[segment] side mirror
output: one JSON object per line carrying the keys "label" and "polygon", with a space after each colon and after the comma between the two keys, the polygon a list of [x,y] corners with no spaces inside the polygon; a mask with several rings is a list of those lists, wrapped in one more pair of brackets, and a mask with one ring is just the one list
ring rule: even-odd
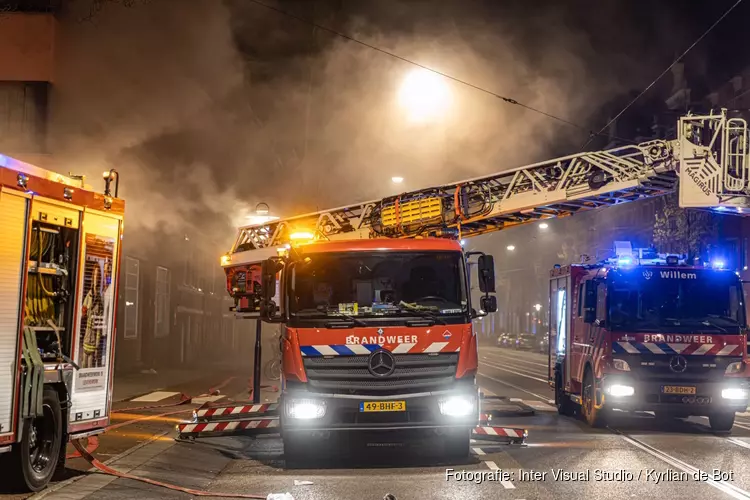
{"label": "side mirror", "polygon": [[490,255],[481,255],[478,259],[478,270],[479,288],[482,293],[495,293],[495,287],[494,258]]}
{"label": "side mirror", "polygon": [[480,303],[481,309],[487,313],[492,313],[497,312],[497,300],[495,296],[485,296],[480,298]]}
{"label": "side mirror", "polygon": [[596,319],[597,293],[597,283],[592,280],[590,280],[584,283],[584,298],[583,311],[584,322],[589,324],[594,323]]}

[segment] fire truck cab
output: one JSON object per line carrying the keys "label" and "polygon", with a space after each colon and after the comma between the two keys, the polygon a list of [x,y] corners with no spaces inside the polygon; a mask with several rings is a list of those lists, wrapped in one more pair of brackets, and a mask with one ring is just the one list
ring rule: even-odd
{"label": "fire truck cab", "polygon": [[746,335],[747,327],[742,283],[734,272],[714,266],[688,267],[679,256],[656,254],[654,250],[632,249],[628,242],[616,242],[616,257],[593,265],[585,264],[556,267],[550,273],[549,383],[555,391],[555,400],[560,414],[571,414],[578,409],[591,426],[603,426],[613,411],[651,411],[660,419],[708,416],[713,431],[728,432],[732,428],[736,412],[745,412],[748,405],[748,369]]}
{"label": "fire truck cab", "polygon": [[[365,435],[378,446],[400,445],[409,440],[437,438],[448,456],[468,456],[471,430],[479,423],[479,396],[476,381],[478,341],[470,321],[497,309],[494,293],[494,268],[492,256],[480,255],[478,266],[482,296],[479,311],[472,309],[467,262],[468,257],[457,240],[429,238],[423,239],[370,239],[312,242],[280,249],[279,256],[262,261],[261,282],[252,287],[244,283],[251,279],[242,277],[243,290],[262,290],[261,315],[268,322],[283,323],[282,350],[282,392],[278,403],[286,461],[301,460],[319,453],[321,442],[348,441],[352,437]],[[230,271],[228,285],[237,290],[239,266]],[[259,300],[239,300],[238,306],[250,307]],[[243,276],[260,275],[245,268]]]}

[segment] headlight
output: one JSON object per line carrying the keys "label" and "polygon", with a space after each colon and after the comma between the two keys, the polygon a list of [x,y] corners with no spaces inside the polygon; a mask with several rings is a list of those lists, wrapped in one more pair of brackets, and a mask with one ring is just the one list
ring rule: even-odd
{"label": "headlight", "polygon": [[616,369],[622,371],[630,371],[630,369],[629,365],[625,360],[619,359],[613,359],[612,362],[612,366]]}
{"label": "headlight", "polygon": [[621,397],[632,396],[634,393],[634,387],[625,385],[612,385],[607,389],[607,393],[614,397]]}
{"label": "headlight", "polygon": [[725,374],[736,374],[742,372],[743,368],[743,365],[741,361],[739,362],[735,362],[728,365],[725,371]]}
{"label": "headlight", "polygon": [[746,390],[741,388],[727,388],[722,390],[722,398],[727,399],[739,400],[748,398],[748,394]]}
{"label": "headlight", "polygon": [[293,400],[288,402],[286,406],[287,414],[290,418],[301,419],[314,419],[324,417],[326,410],[325,402],[313,400]]}
{"label": "headlight", "polygon": [[463,396],[454,396],[439,401],[440,414],[451,417],[460,417],[472,415],[475,411],[474,398]]}

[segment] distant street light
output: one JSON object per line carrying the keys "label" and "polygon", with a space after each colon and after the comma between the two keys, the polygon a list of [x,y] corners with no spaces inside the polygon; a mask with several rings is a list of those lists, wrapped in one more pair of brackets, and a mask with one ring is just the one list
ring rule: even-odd
{"label": "distant street light", "polygon": [[542,306],[542,305],[537,303],[537,304],[534,305],[534,309],[538,312],[541,310]]}
{"label": "distant street light", "polygon": [[392,182],[396,184],[400,184],[403,183],[404,179],[403,177],[397,176],[393,176],[391,179]]}
{"label": "distant street light", "polygon": [[248,215],[246,218],[248,225],[253,225],[253,226],[266,224],[267,223],[278,219],[278,217],[269,215],[270,211],[269,206],[265,203],[259,203],[256,207],[254,215]]}
{"label": "distant street light", "polygon": [[450,104],[451,98],[451,93],[443,77],[431,71],[422,68],[418,68],[410,72],[404,80],[399,91],[398,99],[400,104],[408,113],[410,120],[422,123],[437,118],[445,113]]}
{"label": "distant street light", "polygon": [[540,229],[546,229],[550,226],[548,224],[543,222],[544,223],[540,223],[539,226]]}
{"label": "distant street light", "polygon": [[515,250],[515,246],[513,245],[509,245],[505,248],[509,251],[513,251]]}

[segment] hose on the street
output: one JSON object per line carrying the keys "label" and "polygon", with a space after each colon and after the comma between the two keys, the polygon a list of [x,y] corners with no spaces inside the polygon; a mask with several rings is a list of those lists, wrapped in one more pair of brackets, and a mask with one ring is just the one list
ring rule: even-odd
{"label": "hose on the street", "polygon": [[92,456],[80,442],[79,440],[73,440],[72,444],[86,461],[100,472],[117,477],[137,481],[156,486],[197,496],[228,498],[242,498],[266,500],[269,496],[251,494],[212,492],[187,488],[171,484],[137,476],[111,468]]}

